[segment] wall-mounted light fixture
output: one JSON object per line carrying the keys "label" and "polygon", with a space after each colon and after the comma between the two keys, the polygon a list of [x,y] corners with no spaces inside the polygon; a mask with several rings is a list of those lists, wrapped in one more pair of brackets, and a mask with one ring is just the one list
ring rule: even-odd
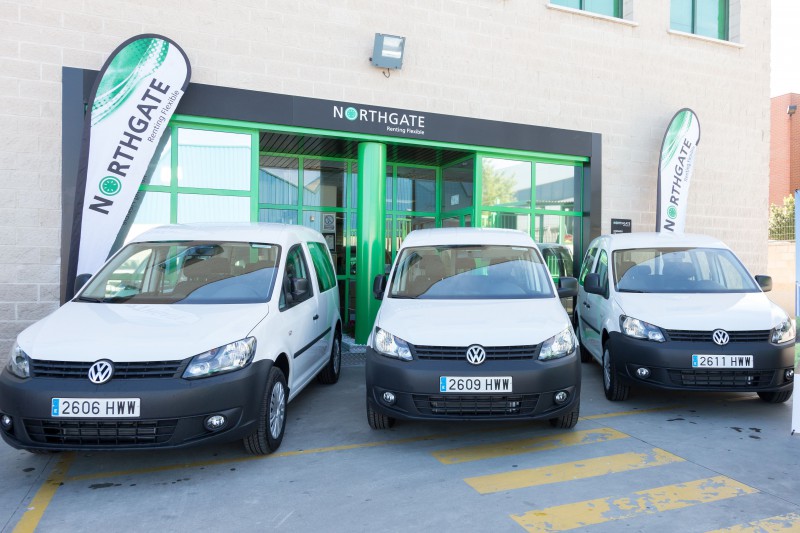
{"label": "wall-mounted light fixture", "polygon": [[791,116],[792,115],[797,111],[797,105],[789,105],[787,109],[786,113]]}
{"label": "wall-mounted light fixture", "polygon": [[373,54],[370,60],[372,65],[377,67],[389,69],[401,69],[403,60],[404,51],[405,37],[375,33]]}

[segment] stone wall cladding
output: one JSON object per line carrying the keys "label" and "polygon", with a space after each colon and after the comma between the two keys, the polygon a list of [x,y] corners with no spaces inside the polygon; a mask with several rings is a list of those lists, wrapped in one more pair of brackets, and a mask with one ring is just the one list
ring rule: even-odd
{"label": "stone wall cladding", "polygon": [[[702,135],[691,191],[687,231],[709,233],[726,241],[756,273],[765,271],[769,164],[769,2],[735,2],[738,45],[669,33],[669,2],[626,1],[624,14],[637,24],[633,25],[547,8],[547,0],[410,0],[401,4],[384,0],[351,0],[347,2],[276,0],[196,0],[192,2],[77,0],[12,0],[0,2],[0,227],[0,357],[6,355],[18,331],[53,308],[57,297],[60,219],[61,66],[98,69],[116,46],[135,34],[150,32],[170,36],[186,50],[197,82],[296,95],[602,133],[603,145],[603,231],[609,231],[611,217],[632,218],[634,232],[654,229],[658,156],[666,124],[679,107],[692,107],[701,119]],[[405,65],[388,79],[368,62],[375,32],[407,36]]]}

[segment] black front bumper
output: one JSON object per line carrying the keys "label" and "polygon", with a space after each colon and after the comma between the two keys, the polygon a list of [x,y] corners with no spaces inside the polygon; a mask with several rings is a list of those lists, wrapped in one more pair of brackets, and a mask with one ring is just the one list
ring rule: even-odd
{"label": "black front bumper", "polygon": [[[374,410],[393,418],[408,420],[507,420],[556,418],[572,411],[580,396],[581,365],[576,353],[553,361],[520,360],[488,361],[479,366],[473,366],[464,359],[455,361],[414,359],[408,362],[382,356],[368,346],[366,360],[366,378],[367,400]],[[439,384],[441,376],[478,377],[512,376],[512,393],[440,393]],[[568,400],[561,404],[555,403],[554,396],[557,391],[567,391]],[[396,398],[392,405],[383,400],[383,392],[392,392]]]}
{"label": "black front bumper", "polygon": [[[785,371],[794,369],[794,344],[778,346],[765,342],[732,342],[724,346],[719,346],[711,342],[690,342],[668,341],[661,343],[632,338],[620,333],[611,333],[608,342],[619,378],[627,384],[640,385],[664,389],[740,392],[763,392],[792,390],[794,379],[786,379]],[[693,354],[712,355],[753,355],[753,368],[729,369],[692,368],[692,358]],[[636,370],[643,367],[650,371],[650,375],[644,379],[637,376]]]}
{"label": "black front bumper", "polygon": [[[169,378],[114,379],[102,385],[95,385],[83,378],[30,378],[22,380],[5,371],[0,374],[0,414],[12,417],[11,429],[0,428],[0,434],[7,443],[16,448],[50,450],[124,450],[158,448],[175,448],[214,441],[228,441],[243,437],[253,431],[260,415],[260,407],[272,362],[264,359],[241,370],[212,377],[190,380]],[[68,418],[50,416],[51,398],[140,398],[140,416],[136,418]],[[219,430],[209,431],[204,426],[206,417],[218,414],[225,416],[228,423]]]}

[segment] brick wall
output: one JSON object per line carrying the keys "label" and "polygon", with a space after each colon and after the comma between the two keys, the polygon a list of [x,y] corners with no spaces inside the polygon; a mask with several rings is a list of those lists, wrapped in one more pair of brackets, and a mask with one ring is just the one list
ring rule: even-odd
{"label": "brick wall", "polygon": [[[734,2],[737,44],[723,43],[669,32],[669,1],[624,3],[633,25],[547,7],[547,0],[350,0],[346,2],[279,0],[108,1],[104,0],[0,0],[0,261],[0,354],[5,354],[18,331],[57,306],[60,220],[60,79],[62,66],[98,69],[109,53],[124,39],[148,31],[173,37],[189,53],[194,82],[594,132],[603,134],[603,231],[609,231],[611,217],[632,218],[635,232],[654,228],[658,155],[667,122],[680,107],[692,107],[701,119],[702,134],[691,191],[687,231],[710,233],[728,242],[755,272],[765,271],[769,158],[769,5],[765,2]],[[406,64],[388,79],[368,62],[375,32],[406,35]]]}

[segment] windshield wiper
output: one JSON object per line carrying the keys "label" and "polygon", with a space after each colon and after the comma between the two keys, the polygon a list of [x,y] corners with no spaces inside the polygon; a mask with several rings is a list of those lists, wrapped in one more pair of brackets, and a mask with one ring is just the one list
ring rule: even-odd
{"label": "windshield wiper", "polygon": [[80,296],[76,298],[76,300],[85,302],[98,303],[103,303],[104,299],[103,298],[93,297],[84,296]]}

